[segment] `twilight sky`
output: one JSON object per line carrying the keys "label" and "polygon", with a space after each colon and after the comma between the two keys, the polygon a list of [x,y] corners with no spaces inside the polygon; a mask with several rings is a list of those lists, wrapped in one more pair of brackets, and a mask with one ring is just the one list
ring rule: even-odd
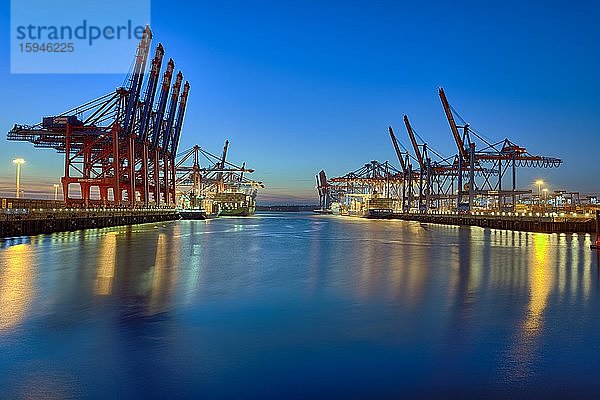
{"label": "twilight sky", "polygon": [[[263,203],[317,202],[313,176],[323,167],[329,176],[342,175],[373,159],[397,163],[386,126],[393,125],[401,141],[408,145],[401,116],[408,113],[415,128],[431,147],[446,155],[457,152],[437,94],[437,87],[443,86],[451,103],[476,130],[497,141],[507,137],[532,153],[562,158],[565,164],[559,169],[521,169],[517,186],[532,190],[535,178],[543,178],[551,190],[564,189],[599,193],[598,158],[600,149],[600,3],[591,1],[561,1],[437,2],[279,1],[275,2],[153,1],[151,11],[155,46],[160,40],[192,86],[179,150],[198,144],[213,153],[220,153],[225,138],[230,140],[230,160],[257,169],[253,177],[267,184],[259,199]],[[39,123],[42,117],[55,114],[114,90],[124,79],[124,74],[10,74],[10,2],[0,3],[0,85],[1,89],[0,136],[0,195],[12,190],[14,177],[13,157],[26,158],[22,177],[25,194],[41,190],[49,195],[62,173],[62,156],[50,150],[35,149],[30,144],[5,141],[6,133],[16,123]],[[130,64],[134,53],[122,55],[125,63]]]}

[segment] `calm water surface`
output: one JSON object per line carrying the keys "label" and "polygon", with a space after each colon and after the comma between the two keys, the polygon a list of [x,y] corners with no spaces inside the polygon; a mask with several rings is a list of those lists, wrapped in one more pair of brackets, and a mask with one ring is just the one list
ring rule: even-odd
{"label": "calm water surface", "polygon": [[261,214],[252,218],[184,221],[64,233],[0,241],[0,389],[2,398],[129,398],[181,397],[210,398],[503,397],[527,396],[600,398],[600,286],[597,253],[590,251],[590,235],[521,233],[470,227],[450,227],[398,221],[372,221],[303,214]]}

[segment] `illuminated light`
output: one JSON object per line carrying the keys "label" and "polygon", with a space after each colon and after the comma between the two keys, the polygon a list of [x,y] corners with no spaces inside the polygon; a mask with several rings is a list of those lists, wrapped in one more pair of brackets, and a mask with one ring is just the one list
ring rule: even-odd
{"label": "illuminated light", "polygon": [[16,199],[20,198],[20,191],[21,193],[20,186],[20,177],[21,165],[25,163],[25,160],[22,158],[17,158],[12,160],[13,163],[16,164]]}
{"label": "illuminated light", "polygon": [[531,211],[529,214],[528,212],[528,216],[531,217],[532,215]]}

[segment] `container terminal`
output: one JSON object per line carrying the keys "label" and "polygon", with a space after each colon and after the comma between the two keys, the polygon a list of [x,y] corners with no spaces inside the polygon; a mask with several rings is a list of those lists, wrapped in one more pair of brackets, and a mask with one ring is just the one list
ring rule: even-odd
{"label": "container terminal", "polygon": [[399,168],[388,162],[371,161],[345,175],[329,178],[322,169],[316,176],[316,187],[320,202],[316,214],[336,214],[368,218],[388,218],[447,224],[470,225],[503,229],[544,232],[597,232],[596,217],[600,207],[597,197],[581,198],[580,193],[564,191],[549,192],[542,188],[544,182],[536,181],[537,191],[517,189],[518,171],[524,168],[559,168],[563,161],[559,158],[535,155],[509,138],[499,141],[491,141],[470,126],[450,104],[442,87],[438,93],[457,151],[453,156],[444,156],[430,146],[414,129],[407,115],[402,118],[412,152],[399,140],[392,126],[387,131],[396,155]]}
{"label": "container terminal", "polygon": [[[185,217],[199,219],[222,215],[245,216],[254,214],[256,193],[264,184],[246,178],[252,169],[232,164],[226,160],[228,141],[221,157],[216,157],[197,146],[178,154],[178,149],[190,88],[181,71],[175,72],[174,59],[168,59],[160,80],[166,50],[160,42],[154,49],[154,56],[150,58],[153,35],[151,29],[146,26],[136,52],[125,86],[57,115],[43,117],[38,125],[16,124],[7,134],[7,140],[29,142],[38,148],[53,149],[64,156],[64,173],[60,181],[63,200],[56,199],[57,187],[54,201],[26,199],[19,195],[19,167],[25,160],[15,159],[17,166],[17,188],[15,198],[1,198],[0,237],[12,236],[170,220]],[[200,155],[208,157],[201,169]]]}
{"label": "container terminal", "polygon": [[247,168],[244,162],[240,167],[226,160],[230,141],[226,141],[220,158],[197,145],[179,155],[176,164],[176,194],[179,212],[183,218],[206,219],[221,216],[248,216],[253,215],[256,209],[256,198],[258,189],[265,187],[263,183],[249,179],[245,174],[254,172],[252,168]]}

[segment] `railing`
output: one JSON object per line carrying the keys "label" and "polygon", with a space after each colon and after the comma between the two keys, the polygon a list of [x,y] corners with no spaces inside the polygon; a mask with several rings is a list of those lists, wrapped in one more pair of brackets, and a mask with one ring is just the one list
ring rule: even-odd
{"label": "railing", "polygon": [[39,209],[56,211],[63,210],[83,210],[106,211],[129,210],[167,210],[174,209],[174,206],[161,205],[157,206],[152,204],[147,206],[139,205],[132,207],[125,204],[121,205],[110,204],[103,204],[98,201],[89,201],[87,207],[83,202],[83,200],[67,205],[62,201],[35,199],[9,198],[0,198],[0,209],[6,213],[8,209],[8,213],[19,213],[13,210],[34,210]]}
{"label": "railing", "polygon": [[559,222],[583,222],[595,219],[595,210],[593,209],[577,212],[503,212],[498,212],[476,211],[460,213],[452,211],[431,211],[427,213],[415,213],[413,214],[448,216],[484,218],[503,219],[537,220],[541,220]]}
{"label": "railing", "polygon": [[0,221],[27,221],[49,219],[79,219],[105,217],[122,217],[176,213],[175,207],[158,206],[140,207],[133,207],[109,205],[103,206],[91,205],[87,207],[67,206],[61,201],[30,199],[1,198],[0,201]]}

